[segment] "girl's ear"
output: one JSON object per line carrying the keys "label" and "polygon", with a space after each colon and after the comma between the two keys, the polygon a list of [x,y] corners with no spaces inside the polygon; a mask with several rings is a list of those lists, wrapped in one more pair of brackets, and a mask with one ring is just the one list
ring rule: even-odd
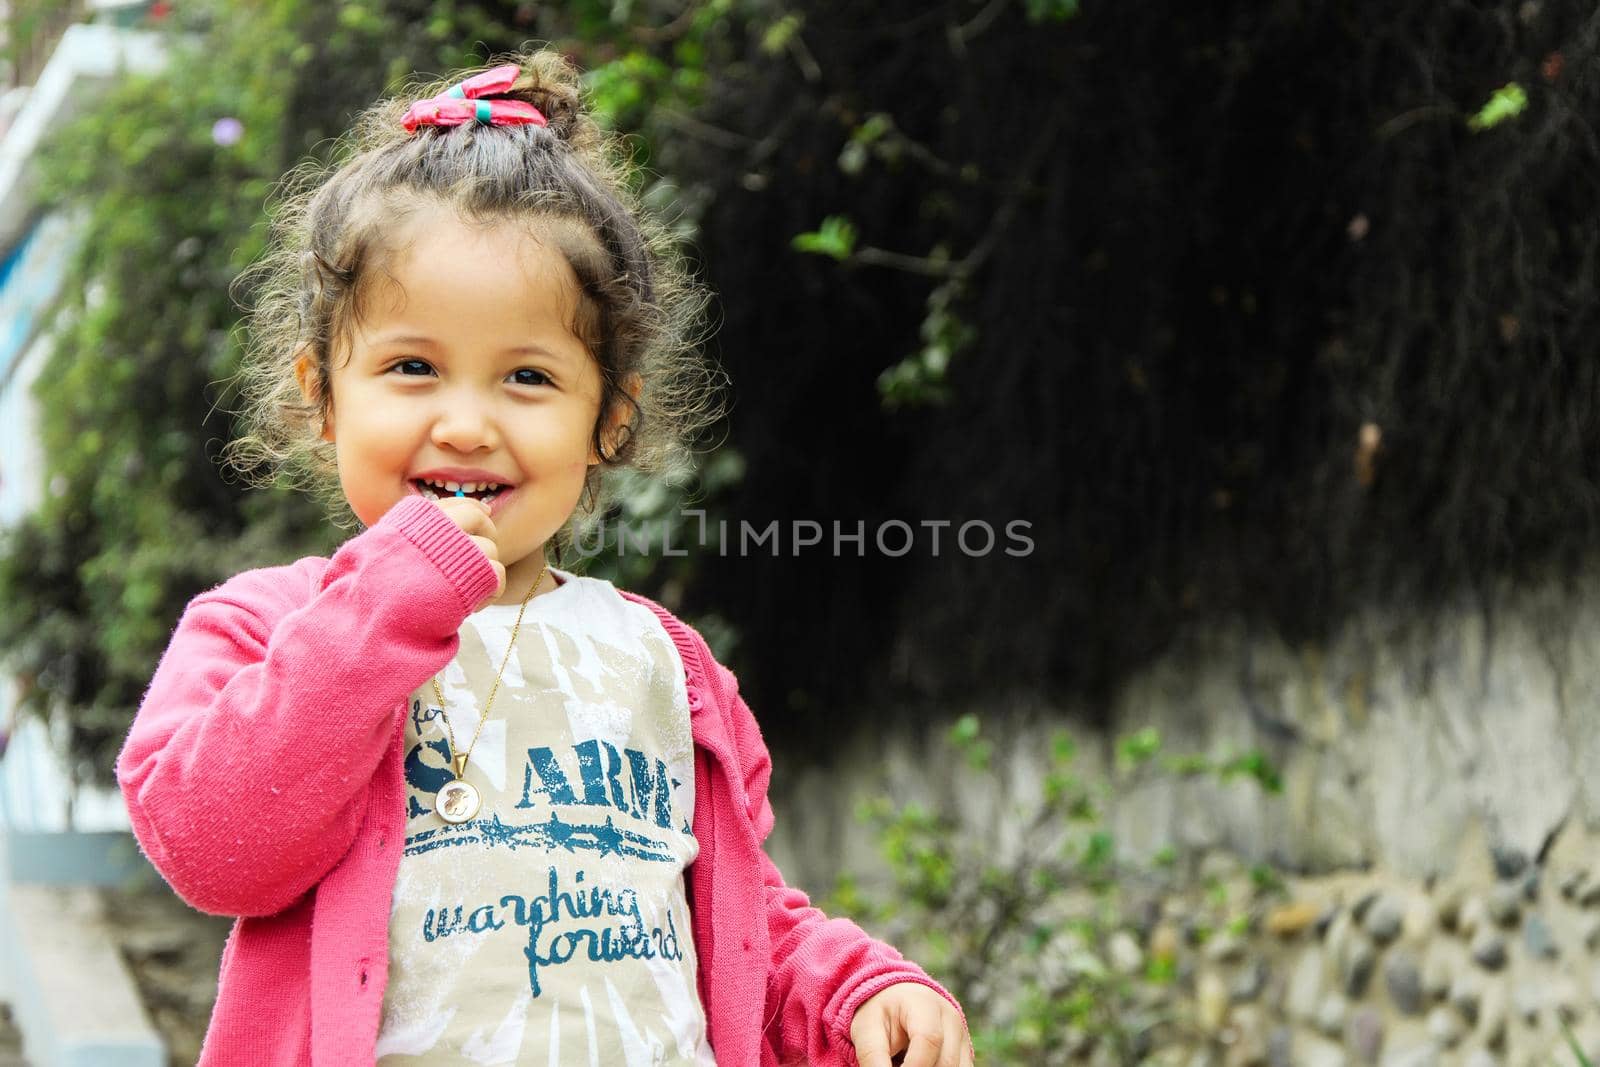
{"label": "girl's ear", "polygon": [[[627,440],[627,434],[631,432],[627,426],[630,406],[617,402],[613,406],[609,421],[604,431],[604,439],[607,443],[608,451],[614,455]],[[622,387],[636,403],[642,391],[642,377],[636,372],[629,372],[622,381]],[[592,466],[600,462],[600,458],[592,447],[588,465]]]}
{"label": "girl's ear", "polygon": [[331,398],[325,398],[318,375],[314,353],[309,344],[303,344],[295,351],[294,370],[298,385],[306,403],[321,412],[319,437],[331,443],[334,439],[333,425],[331,417]]}

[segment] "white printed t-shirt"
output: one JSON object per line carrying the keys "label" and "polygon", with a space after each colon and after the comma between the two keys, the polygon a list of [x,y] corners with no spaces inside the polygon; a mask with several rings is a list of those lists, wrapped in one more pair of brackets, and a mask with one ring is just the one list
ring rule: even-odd
{"label": "white printed t-shirt", "polygon": [[[429,682],[412,694],[406,729],[407,824],[390,925],[390,967],[376,1052],[379,1067],[474,1064],[604,1065],[618,1067],[713,1064],[696,979],[697,966],[683,873],[695,857],[693,745],[681,656],[653,611],[623,598],[610,582],[550,568],[563,585],[531,599],[491,711],[471,752],[466,778],[483,796],[478,816],[461,825],[449,825],[433,811],[436,790],[450,778],[450,742]],[[451,728],[458,745],[467,749],[509,640],[518,606],[494,604],[467,617],[457,656],[439,676]]]}

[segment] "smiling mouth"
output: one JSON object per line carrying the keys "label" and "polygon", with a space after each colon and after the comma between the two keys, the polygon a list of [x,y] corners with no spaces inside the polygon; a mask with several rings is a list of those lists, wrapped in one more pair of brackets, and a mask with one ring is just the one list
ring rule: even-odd
{"label": "smiling mouth", "polygon": [[456,496],[458,492],[470,498],[489,501],[511,488],[508,484],[487,482],[470,482],[462,483],[438,481],[430,479],[414,479],[413,484],[417,486],[422,495],[431,500]]}

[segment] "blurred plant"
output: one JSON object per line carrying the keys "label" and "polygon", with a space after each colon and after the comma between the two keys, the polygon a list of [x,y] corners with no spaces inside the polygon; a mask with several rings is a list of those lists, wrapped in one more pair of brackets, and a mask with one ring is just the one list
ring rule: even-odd
{"label": "blurred plant", "polygon": [[[277,495],[247,502],[213,464],[212,439],[227,429],[212,422],[210,386],[230,373],[236,356],[228,282],[260,247],[260,206],[272,182],[304,147],[286,134],[296,120],[315,130],[328,125],[294,109],[297,79],[309,64],[303,37],[329,30],[313,4],[280,2],[244,17],[221,5],[188,5],[183,25],[165,38],[171,63],[161,76],[129,77],[53,138],[39,161],[46,208],[73,217],[79,237],[51,332],[51,348],[35,386],[44,470],[32,473],[49,488],[37,512],[10,532],[0,552],[0,595],[11,608],[0,620],[0,643],[10,667],[25,678],[23,711],[63,717],[72,771],[79,779],[108,779],[112,757],[179,611],[190,596],[245,566],[281,560],[319,546],[315,514],[309,504]],[[322,38],[334,63],[368,43],[334,30]]]}
{"label": "blurred plant", "polygon": [[1524,88],[1516,82],[1511,82],[1495,91],[1479,111],[1468,119],[1467,125],[1476,133],[1498,125],[1522,114],[1528,106],[1528,97]]}
{"label": "blurred plant", "polygon": [[956,307],[965,290],[961,279],[952,279],[930,290],[927,302],[927,313],[920,328],[923,345],[914,353],[881,373],[877,381],[879,393],[886,408],[890,411],[903,407],[946,403],[950,395],[946,380],[947,371],[953,358],[971,346],[977,339],[977,329],[959,315]]}
{"label": "blurred plant", "polygon": [[1562,1020],[1561,1025],[1564,1037],[1574,1056],[1579,1067],[1594,1067],[1591,1059],[1585,1054],[1569,1024]]}
{"label": "blurred plant", "polygon": [[830,215],[822,221],[817,230],[798,234],[792,239],[792,246],[800,251],[828,256],[840,261],[848,260],[854,250],[857,233],[855,225],[847,218],[836,215]]}
{"label": "blurred plant", "polygon": [[[924,256],[912,255],[860,243],[857,225],[844,215],[828,215],[816,230],[794,235],[790,245],[798,251],[826,256],[850,267],[878,266],[938,280],[926,298],[926,309],[919,328],[922,344],[910,355],[880,372],[876,382],[882,406],[889,411],[947,403],[951,395],[945,380],[953,359],[976,342],[979,332],[959,311],[973,280],[1011,222],[1039,166],[1059,130],[1059,119],[1044,122],[1008,191],[988,219],[981,235],[960,258],[952,254],[950,242],[940,240]],[[852,128],[838,155],[838,168],[853,177],[861,175],[873,159],[894,170],[909,159],[941,181],[970,189],[984,181],[977,164],[953,165],[901,130],[892,114],[876,110]],[[1040,3],[1029,0],[1029,18],[1063,18],[1077,13],[1076,1]],[[1004,5],[1003,0],[994,0],[986,10],[997,13]],[[952,32],[976,35],[971,23],[966,29]]]}
{"label": "blurred plant", "polygon": [[[1206,775],[1226,783],[1242,773],[1270,793],[1279,790],[1277,774],[1258,752],[1241,757],[1162,756],[1160,732],[1143,728],[1115,744],[1117,781],[1090,783],[1077,770],[1078,747],[1070,732],[1053,734],[1040,799],[1023,817],[1003,853],[992,836],[961,838],[953,821],[914,802],[897,805],[884,796],[863,804],[857,816],[874,828],[893,883],[889,892],[875,893],[847,874],[823,906],[884,930],[948,982],[966,1008],[979,1059],[1002,1063],[1050,1063],[1092,1042],[1103,1046],[1110,1062],[1134,1064],[1148,1053],[1162,1030],[1178,1031],[1184,1024],[1139,990],[1170,984],[1178,971],[1172,954],[1152,951],[1135,973],[1111,964],[1113,938],[1128,935],[1121,888],[1133,872],[1119,863],[1107,811],[1111,791],[1147,784],[1158,776]],[[946,734],[945,743],[973,771],[988,771],[995,753],[975,714],[959,718]],[[1251,915],[1236,910],[1222,882],[1212,882],[1207,894],[1222,929],[1237,936],[1251,928]],[[1258,864],[1249,874],[1250,890],[1260,898],[1282,893],[1282,881],[1270,867]],[[1157,870],[1176,863],[1176,851],[1167,847],[1154,857]],[[1201,922],[1191,934],[1203,941],[1214,928]]]}
{"label": "blurred plant", "polygon": [[76,19],[75,4],[64,3],[60,0],[10,0],[0,18],[4,20],[4,34],[0,36],[0,60],[11,72],[11,76],[19,83],[31,82],[48,58],[49,51],[65,27]]}

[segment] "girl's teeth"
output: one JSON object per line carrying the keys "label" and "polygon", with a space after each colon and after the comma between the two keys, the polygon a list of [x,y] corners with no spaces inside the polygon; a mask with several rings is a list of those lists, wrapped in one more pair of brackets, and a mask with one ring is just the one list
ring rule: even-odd
{"label": "girl's teeth", "polygon": [[441,493],[454,493],[458,491],[467,493],[486,492],[502,487],[498,483],[448,482],[440,482],[429,479],[423,479],[420,484],[424,492],[436,496]]}

